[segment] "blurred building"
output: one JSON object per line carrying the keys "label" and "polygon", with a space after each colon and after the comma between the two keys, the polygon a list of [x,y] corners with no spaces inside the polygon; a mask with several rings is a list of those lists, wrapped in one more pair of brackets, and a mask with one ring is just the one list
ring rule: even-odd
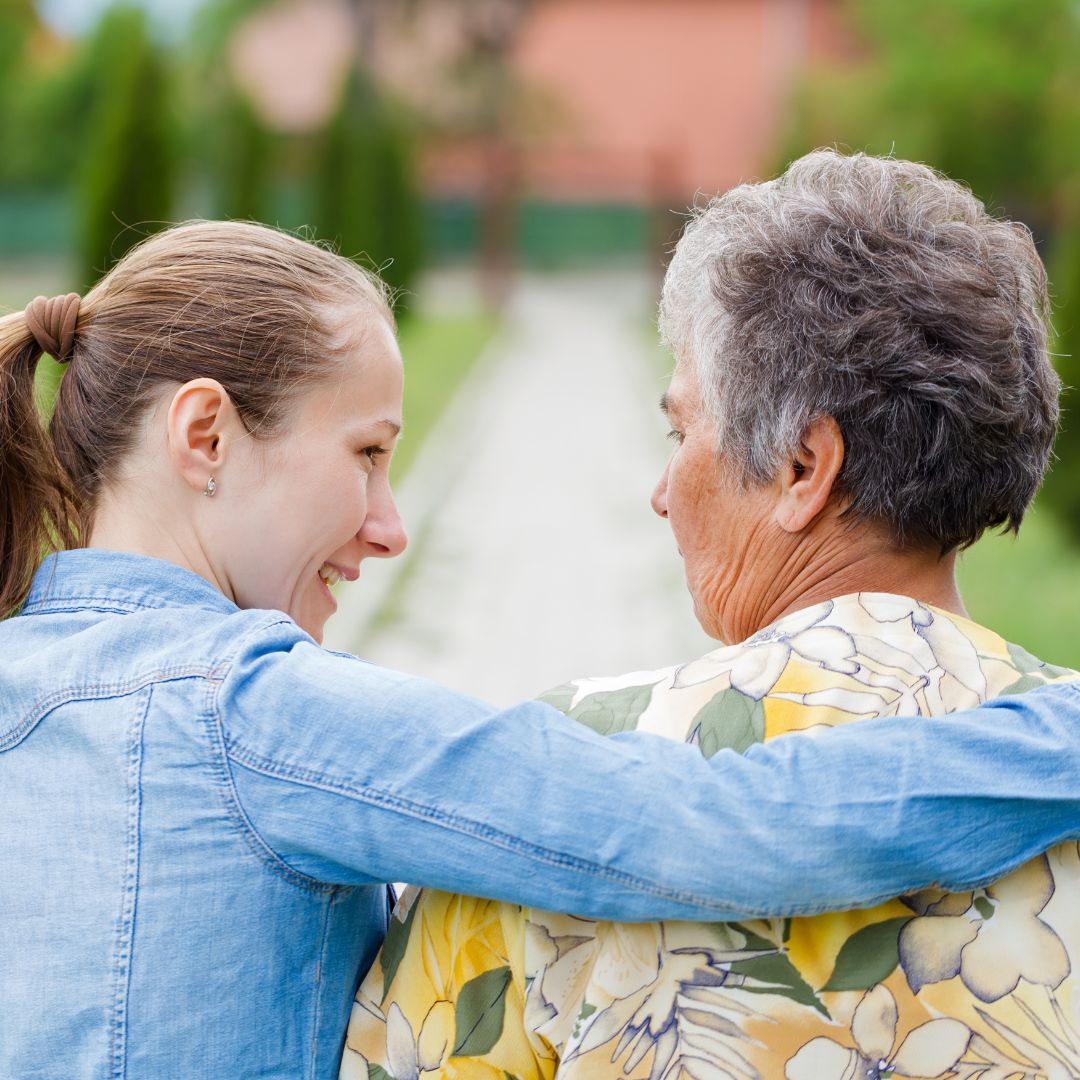
{"label": "blurred building", "polygon": [[513,49],[512,62],[525,87],[547,97],[554,112],[548,124],[523,133],[526,180],[532,189],[549,197],[638,199],[657,196],[679,200],[698,190],[716,191],[771,167],[792,81],[808,62],[843,51],[845,39],[833,0],[536,0],[529,7]]}
{"label": "blurred building", "polygon": [[773,170],[794,79],[810,64],[841,61],[853,50],[836,0],[282,0],[239,28],[232,56],[235,71],[270,121],[283,130],[315,129],[326,117],[351,57],[359,56],[427,121],[423,171],[434,214],[438,248],[501,246],[500,234],[513,229],[521,245],[539,255],[573,244],[616,251],[655,246],[673,226],[657,211],[683,207],[700,192],[710,193]]}

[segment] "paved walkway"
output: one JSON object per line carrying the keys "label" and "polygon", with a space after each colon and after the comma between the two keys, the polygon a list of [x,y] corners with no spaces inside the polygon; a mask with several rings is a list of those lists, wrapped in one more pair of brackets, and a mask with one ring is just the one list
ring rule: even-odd
{"label": "paved walkway", "polygon": [[401,560],[364,562],[361,580],[342,596],[341,611],[330,625],[327,642],[381,664],[425,675],[500,704],[534,694],[571,677],[659,667],[713,648],[694,620],[669,526],[652,513],[647,499],[669,451],[657,403],[667,378],[647,324],[651,305],[650,284],[642,274],[525,276],[510,307],[506,325],[416,459],[398,494],[412,543]]}

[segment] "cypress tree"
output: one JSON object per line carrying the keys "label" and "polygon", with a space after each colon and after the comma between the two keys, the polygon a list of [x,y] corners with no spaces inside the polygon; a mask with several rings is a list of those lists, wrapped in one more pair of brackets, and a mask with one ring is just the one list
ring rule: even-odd
{"label": "cypress tree", "polygon": [[92,47],[95,66],[95,98],[86,138],[87,155],[82,173],[79,204],[81,223],[79,254],[82,283],[88,285],[109,268],[138,240],[168,223],[174,204],[177,157],[168,75],[161,53],[149,38],[146,14],[139,8],[117,7],[107,12],[99,24]]}
{"label": "cypress tree", "polygon": [[250,102],[240,90],[230,83],[221,105],[218,120],[217,158],[219,211],[224,218],[265,221],[268,199],[267,181],[271,164],[272,144],[271,136],[259,118]]}
{"label": "cypress tree", "polygon": [[345,84],[340,104],[323,134],[314,188],[314,224],[319,235],[334,242],[342,254],[373,263],[388,283],[397,290],[408,289],[421,268],[424,254],[422,206],[413,163],[409,132],[403,120],[383,100],[369,78],[357,67],[352,70]]}

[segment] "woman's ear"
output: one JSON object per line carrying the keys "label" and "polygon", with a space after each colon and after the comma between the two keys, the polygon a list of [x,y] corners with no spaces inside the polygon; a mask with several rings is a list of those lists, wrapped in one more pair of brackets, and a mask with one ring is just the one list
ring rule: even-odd
{"label": "woman's ear", "polygon": [[187,485],[196,491],[204,491],[210,478],[220,474],[233,442],[242,428],[238,414],[227,392],[219,382],[207,377],[186,382],[175,392],[168,411],[167,430],[169,453],[174,466]]}
{"label": "woman's ear", "polygon": [[830,415],[817,418],[805,430],[795,458],[785,468],[779,477],[780,491],[773,518],[781,528],[788,532],[799,532],[807,528],[828,503],[844,460],[844,440],[837,423]]}

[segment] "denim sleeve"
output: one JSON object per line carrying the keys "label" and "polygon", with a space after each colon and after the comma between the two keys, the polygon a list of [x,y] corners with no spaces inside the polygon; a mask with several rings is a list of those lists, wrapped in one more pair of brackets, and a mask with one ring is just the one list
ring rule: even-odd
{"label": "denim sleeve", "polygon": [[244,643],[218,692],[218,709],[233,783],[250,826],[278,857],[300,874],[342,884],[395,880],[608,919],[731,919],[759,915],[791,915],[867,905],[936,882],[953,888],[993,879],[1054,843],[1080,833],[1080,696],[1072,685],[1054,686],[970,712],[932,720],[877,720],[758,745],[744,756],[724,750],[707,760],[693,747],[637,732],[605,739],[544,705],[530,702],[501,711],[423,680],[321,650],[283,623]]}

